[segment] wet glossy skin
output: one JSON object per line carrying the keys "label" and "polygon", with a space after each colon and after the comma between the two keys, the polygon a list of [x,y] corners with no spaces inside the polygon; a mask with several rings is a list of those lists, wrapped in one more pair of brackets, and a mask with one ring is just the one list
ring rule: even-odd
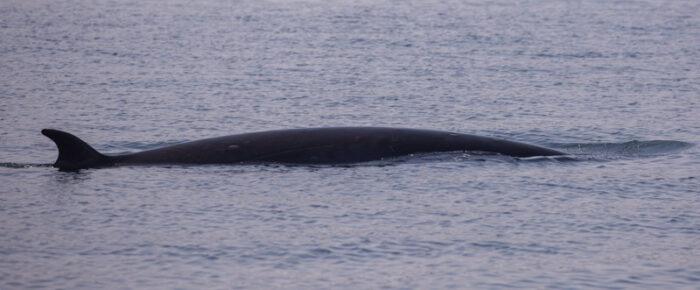
{"label": "wet glossy skin", "polygon": [[[499,139],[441,131],[399,128],[365,127],[338,127],[279,130],[249,133],[199,140],[137,153],[117,156],[106,156],[98,154],[87,158],[93,161],[84,162],[85,157],[74,157],[72,163],[63,152],[80,151],[71,148],[82,142],[70,134],[55,130],[47,130],[41,131],[57,143],[59,148],[59,159],[54,166],[64,169],[142,164],[220,164],[261,162],[303,164],[342,164],[362,162],[420,153],[459,151],[479,151],[495,153],[518,157],[564,155],[562,152],[527,144]],[[80,146],[88,146],[84,142]]]}

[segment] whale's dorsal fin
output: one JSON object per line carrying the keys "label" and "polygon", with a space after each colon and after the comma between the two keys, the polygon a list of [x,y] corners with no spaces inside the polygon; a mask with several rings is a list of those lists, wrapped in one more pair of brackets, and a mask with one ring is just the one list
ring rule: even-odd
{"label": "whale's dorsal fin", "polygon": [[98,152],[85,142],[73,135],[62,131],[50,129],[45,129],[40,132],[55,142],[59,151],[58,157],[53,166],[61,170],[72,171],[85,168],[105,166],[109,165],[110,163],[109,157]]}

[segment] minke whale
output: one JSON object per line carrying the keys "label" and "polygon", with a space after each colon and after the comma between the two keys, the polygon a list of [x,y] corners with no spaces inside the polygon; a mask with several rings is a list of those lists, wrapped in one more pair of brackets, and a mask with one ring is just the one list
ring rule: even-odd
{"label": "minke whale", "polygon": [[520,157],[565,155],[563,152],[523,143],[473,135],[441,131],[403,128],[365,127],[327,127],[319,128],[289,129],[248,133],[198,140],[131,154],[110,156],[98,152],[85,142],[73,135],[59,130],[45,129],[40,132],[55,142],[58,148],[58,157],[53,166],[63,171],[73,171],[82,169],[129,165],[166,164],[235,164],[258,163],[307,164],[346,164],[364,162],[422,153],[461,151],[472,151]]}

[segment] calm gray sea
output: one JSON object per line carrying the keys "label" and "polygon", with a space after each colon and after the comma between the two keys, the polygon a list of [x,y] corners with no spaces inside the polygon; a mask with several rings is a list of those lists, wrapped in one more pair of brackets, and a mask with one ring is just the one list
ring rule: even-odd
{"label": "calm gray sea", "polygon": [[[621,288],[700,289],[700,107],[700,1],[658,1],[251,1],[0,0],[0,289],[47,288],[51,289],[150,288],[209,289],[366,289]],[[134,152],[191,140],[261,130],[326,126],[386,126],[434,129],[490,136],[536,144],[569,152],[574,160],[447,154],[338,167],[265,165],[227,166],[154,166],[96,169],[67,174],[49,166],[58,155],[54,143],[39,133],[44,127],[69,131],[106,153]]]}

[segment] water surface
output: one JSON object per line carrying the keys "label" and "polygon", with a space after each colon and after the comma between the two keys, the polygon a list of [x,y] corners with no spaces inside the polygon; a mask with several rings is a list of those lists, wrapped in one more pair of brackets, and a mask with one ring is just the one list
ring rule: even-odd
{"label": "water surface", "polygon": [[[416,1],[360,1],[333,3],[314,1],[175,1],[3,1],[0,9],[0,288],[259,288],[310,289],[349,288],[698,288],[700,279],[700,197],[699,100],[700,94],[700,5],[695,1]],[[61,172],[49,166],[58,155],[53,143],[38,132],[45,127],[72,132],[105,153],[135,152],[191,140],[262,130],[323,126],[393,126],[445,130],[527,142],[569,152],[574,160],[543,158],[522,159],[474,154],[429,155],[350,166],[285,166],[281,165],[209,166],[143,166]]]}

